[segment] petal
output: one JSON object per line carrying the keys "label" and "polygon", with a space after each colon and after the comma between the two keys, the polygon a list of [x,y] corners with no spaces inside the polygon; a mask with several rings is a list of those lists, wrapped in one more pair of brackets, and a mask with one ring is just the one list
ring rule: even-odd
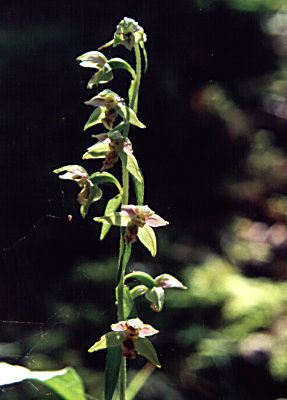
{"label": "petal", "polygon": [[136,210],[137,206],[133,205],[125,205],[121,207],[121,210],[123,214],[131,218],[131,219],[135,217],[137,214]]}
{"label": "petal", "polygon": [[96,138],[100,141],[104,143],[109,144],[111,141],[111,139],[109,138],[107,133],[102,133],[100,134],[94,135],[92,136]]}
{"label": "petal", "polygon": [[140,328],[139,333],[139,337],[141,337],[150,336],[159,333],[159,331],[151,326],[152,325],[145,324]]}
{"label": "petal", "polygon": [[[107,62],[107,58],[104,55],[104,54],[98,51],[90,51],[86,53],[85,53],[77,58],[77,62],[78,61],[82,62],[80,63],[81,67],[83,63],[84,62],[88,61],[94,64],[99,64],[103,65]],[[91,67],[94,68],[95,66]]]}
{"label": "petal", "polygon": [[165,220],[158,215],[157,214],[154,214],[150,215],[145,215],[146,223],[148,225],[152,227],[156,227],[168,225],[169,223],[169,222]]}
{"label": "petal", "polygon": [[111,324],[111,328],[112,330],[117,332],[121,331],[125,331],[126,329],[126,321],[120,321],[120,322],[113,324]]}
{"label": "petal", "polygon": [[94,68],[98,69],[100,68],[102,64],[100,65],[99,61],[95,62],[91,61],[81,61],[79,65],[85,68]]}
{"label": "petal", "polygon": [[169,274],[163,274],[159,276],[158,276],[154,279],[156,282],[157,286],[164,288],[176,288],[187,289],[187,287],[183,285],[180,281],[171,275]]}
{"label": "petal", "polygon": [[93,105],[91,106],[97,107],[104,106],[105,102],[105,99],[101,97],[97,96],[96,96],[92,98],[88,101],[84,102],[84,104],[89,105]]}

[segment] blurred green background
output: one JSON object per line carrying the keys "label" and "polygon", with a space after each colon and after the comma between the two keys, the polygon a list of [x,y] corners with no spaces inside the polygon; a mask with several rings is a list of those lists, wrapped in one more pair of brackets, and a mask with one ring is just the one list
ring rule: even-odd
{"label": "blurred green background", "polygon": [[[33,369],[57,369],[71,364],[81,376],[89,395],[102,398],[105,352],[89,355],[86,350],[116,321],[113,288],[117,273],[118,234],[114,228],[103,242],[99,242],[99,226],[90,219],[81,220],[76,202],[77,186],[60,180],[52,173],[53,169],[66,164],[81,164],[91,172],[100,168],[97,161],[82,161],[81,156],[93,142],[89,134],[81,132],[91,110],[82,103],[92,97],[85,87],[91,72],[79,68],[75,60],[80,54],[96,48],[111,39],[117,23],[125,16],[135,18],[148,34],[149,69],[143,79],[139,107],[139,117],[147,126],[146,130],[133,129],[130,136],[146,181],[146,203],[170,223],[168,228],[157,231],[160,254],[153,260],[140,244],[135,245],[130,268],[143,270],[156,276],[164,272],[172,273],[188,287],[187,291],[167,290],[165,307],[162,313],[154,313],[144,299],[138,299],[139,316],[161,331],[153,340],[163,368],[154,372],[139,394],[137,399],[252,400],[272,400],[287,397],[287,20],[287,2],[276,0],[179,0],[175,3],[161,0],[132,2],[77,0],[64,1],[2,0],[0,13],[1,157],[0,255],[1,259],[0,302],[0,358],[6,362],[17,363]],[[3,400],[57,398],[44,388],[26,383],[0,388]],[[128,87],[128,77],[124,71],[118,71],[110,87],[124,97]],[[106,50],[107,57],[122,56],[132,61],[131,54],[118,47]],[[146,363],[139,357],[129,363],[131,376]],[[102,214],[106,201],[93,204],[90,217]],[[107,187],[104,192],[111,196],[113,188]]]}

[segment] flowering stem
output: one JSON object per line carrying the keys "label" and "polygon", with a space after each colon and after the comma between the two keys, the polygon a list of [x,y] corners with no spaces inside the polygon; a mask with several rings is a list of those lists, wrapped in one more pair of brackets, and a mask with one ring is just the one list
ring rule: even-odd
{"label": "flowering stem", "polygon": [[136,61],[136,78],[134,86],[134,89],[131,101],[130,106],[135,112],[137,112],[138,104],[138,100],[137,102],[141,76],[141,57],[139,45],[136,42],[134,46]]}
{"label": "flowering stem", "polygon": [[127,378],[126,369],[126,358],[122,356],[121,364],[120,369],[120,400],[125,400],[126,398],[126,382]]}
{"label": "flowering stem", "polygon": [[[129,316],[124,316],[124,282],[125,268],[130,256],[131,245],[125,245],[123,237],[123,229],[121,229],[120,236],[120,240],[119,259],[118,263],[120,274],[118,284],[118,320],[120,321],[125,319]],[[136,60],[136,76],[134,86],[134,88],[129,106],[137,113],[137,102],[141,76],[141,58],[139,45],[135,43],[134,47]],[[126,167],[122,163],[122,186],[123,190],[122,201],[122,205],[127,205],[129,202],[129,173]],[[120,400],[125,400],[126,384],[126,359],[122,356],[119,375],[120,385]],[[123,134],[126,138],[128,136],[130,124],[126,124]]]}

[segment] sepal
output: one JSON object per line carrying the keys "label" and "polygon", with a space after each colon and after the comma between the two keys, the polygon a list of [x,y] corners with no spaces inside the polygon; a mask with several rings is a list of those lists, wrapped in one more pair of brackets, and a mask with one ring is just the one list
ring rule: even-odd
{"label": "sepal", "polygon": [[139,338],[135,340],[135,348],[138,354],[143,356],[157,367],[161,369],[161,365],[158,359],[157,353],[152,344],[148,339],[144,337],[145,338]]}
{"label": "sepal", "polygon": [[[108,215],[117,210],[120,205],[122,200],[122,196],[119,194],[113,198],[109,200],[106,206],[104,215]],[[103,240],[107,234],[111,226],[110,224],[103,224],[102,227],[101,231],[100,240]]]}
{"label": "sepal", "polygon": [[118,103],[116,109],[118,113],[123,119],[125,121],[140,128],[146,128],[146,126],[140,121],[139,120],[136,114],[133,109],[129,107],[122,103]]}
{"label": "sepal", "polygon": [[155,234],[153,230],[150,226],[146,225],[145,225],[141,228],[139,228],[138,233],[138,237],[139,239],[142,243],[150,252],[154,258],[157,252],[157,243]]}
{"label": "sepal", "polygon": [[151,307],[154,311],[158,312],[162,311],[165,297],[164,290],[162,287],[154,287],[145,294],[146,299],[151,303]]}
{"label": "sepal", "polygon": [[127,169],[132,176],[140,183],[143,184],[143,177],[138,165],[137,161],[135,157],[132,153],[129,153],[122,151],[119,152],[119,157],[120,157],[123,164]]}
{"label": "sepal", "polygon": [[118,226],[122,226],[124,227],[128,225],[130,221],[130,218],[125,215],[121,212],[115,212],[108,215],[100,216],[102,217],[97,217],[93,218],[95,221],[100,222],[104,224],[108,224]]}
{"label": "sepal", "polygon": [[92,352],[97,351],[104,349],[113,347],[120,346],[124,338],[124,332],[117,332],[111,331],[113,332],[109,332],[101,337],[99,341],[97,341],[94,345],[89,348],[88,352]]}

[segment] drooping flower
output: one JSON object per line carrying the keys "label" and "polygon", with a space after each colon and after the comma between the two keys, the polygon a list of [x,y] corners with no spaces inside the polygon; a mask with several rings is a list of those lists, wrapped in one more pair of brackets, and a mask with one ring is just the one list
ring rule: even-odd
{"label": "drooping flower", "polygon": [[134,340],[138,338],[145,338],[146,336],[150,336],[158,333],[159,331],[152,327],[151,325],[145,324],[138,318],[134,318],[127,321],[121,321],[115,324],[111,324],[111,329],[116,332],[124,332],[124,339],[122,342],[122,349],[123,347],[122,355],[128,358],[136,358],[136,352],[135,354],[136,346]]}
{"label": "drooping flower", "polygon": [[138,164],[133,152],[130,140],[122,135],[118,130],[114,130],[107,133],[103,133],[98,135],[93,135],[93,137],[96,137],[99,141],[88,149],[86,153],[83,155],[83,159],[92,159],[105,158],[103,165],[100,171],[102,172],[108,169],[112,168],[119,158],[123,161],[122,162],[128,170],[139,182],[143,183],[142,175],[139,169]]}
{"label": "drooping flower", "polygon": [[125,101],[118,95],[114,92],[108,89],[106,89],[95,96],[88,101],[85,102],[85,104],[94,106],[96,108],[90,116],[84,128],[84,131],[94,125],[102,123],[105,127],[107,129],[111,131],[114,123],[118,115],[122,117],[124,121],[136,126],[140,128],[145,128],[145,125],[138,119],[136,114],[133,109],[125,105]]}
{"label": "drooping flower", "polygon": [[118,346],[122,346],[122,355],[128,358],[136,358],[136,353],[142,355],[159,368],[161,367],[155,350],[151,342],[145,337],[157,334],[159,331],[152,327],[151,325],[145,324],[138,318],[126,320],[111,325],[112,331],[107,333],[100,338],[88,351],[92,352],[104,349]]}
{"label": "drooping flower", "polygon": [[101,52],[97,51],[90,51],[82,55],[77,58],[77,61],[81,61],[79,65],[86,68],[91,68],[99,70],[91,76],[93,77],[89,81],[87,85],[87,89],[92,89],[94,85],[103,84],[108,82],[112,80],[113,78],[112,68],[110,66],[106,57]]}
{"label": "drooping flower", "polygon": [[140,283],[129,290],[133,299],[145,294],[146,299],[151,303],[151,307],[153,310],[158,312],[162,310],[164,304],[165,296],[164,289],[171,288],[187,289],[178,279],[171,275],[166,273],[160,275],[154,278],[149,274],[145,272],[141,271],[133,271],[125,276],[125,280],[127,283],[130,279],[138,281]]}
{"label": "drooping flower", "polygon": [[108,89],[106,89],[95,96],[88,101],[85,102],[85,104],[94,106],[95,107],[100,107],[103,112],[103,117],[102,115],[99,122],[103,124],[107,130],[111,130],[116,119],[118,115],[117,106],[120,102],[124,106],[124,100],[114,92]]}
{"label": "drooping flower", "polygon": [[95,201],[99,200],[102,196],[102,192],[98,185],[94,183],[89,179],[89,175],[86,170],[82,167],[78,165],[68,165],[55,170],[53,172],[59,174],[64,173],[58,177],[61,179],[75,181],[79,186],[82,189],[78,195],[77,200],[81,207],[80,211],[82,216],[85,217],[88,211],[90,204]]}
{"label": "drooping flower", "polygon": [[125,205],[121,208],[122,214],[127,216],[131,219],[127,226],[127,230],[124,236],[126,243],[127,244],[135,242],[137,240],[138,230],[139,228],[143,228],[146,224],[151,227],[155,227],[164,226],[169,223],[163,219],[147,206]]}
{"label": "drooping flower", "polygon": [[112,136],[105,133],[93,136],[100,141],[105,144],[109,147],[109,151],[107,151],[103,165],[99,172],[107,171],[105,170],[112,168],[117,161],[122,150],[123,151],[128,154],[131,154],[133,151],[129,140],[123,136],[118,131],[114,131]]}
{"label": "drooping flower", "polygon": [[165,226],[169,223],[159,216],[152,210],[148,206],[124,205],[120,212],[116,212],[100,217],[93,218],[95,221],[120,226],[127,226],[126,232],[124,235],[125,242],[127,245],[135,242],[139,238],[143,245],[151,252],[152,256],[156,255],[157,248],[156,243],[156,237],[152,228],[155,227]]}

